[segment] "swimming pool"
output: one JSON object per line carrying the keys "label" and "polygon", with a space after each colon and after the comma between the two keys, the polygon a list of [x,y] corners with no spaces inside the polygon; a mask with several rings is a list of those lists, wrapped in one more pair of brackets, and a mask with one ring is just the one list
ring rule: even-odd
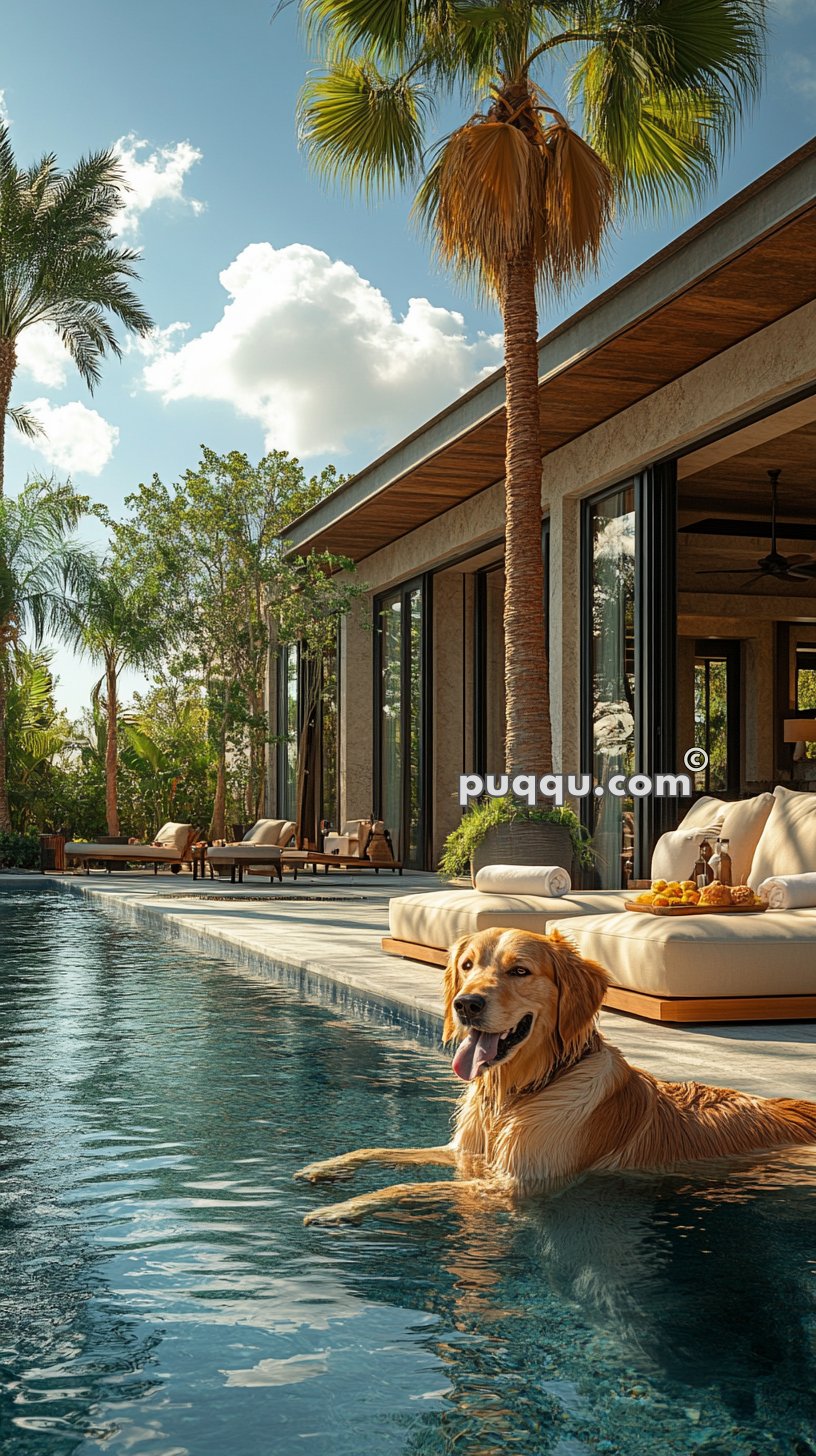
{"label": "swimming pool", "polygon": [[[367,1143],[444,1142],[456,1092],[446,1057],[399,1030],[305,1003],[292,991],[132,929],[70,894],[0,890],[0,1125],[2,1129],[2,1280],[0,1287],[0,1451],[5,1455],[108,1452],[141,1456],[291,1456],[311,1450],[324,1456],[442,1456],[577,1456],[596,1451],[632,1456],[811,1456],[816,1450],[815,1170],[809,1152],[726,1173],[587,1181],[558,1198],[510,1215],[401,1211],[362,1226],[329,1231],[302,1228],[303,1213],[338,1192],[291,1182],[303,1162]],[[354,1182],[361,1190],[389,1179],[388,1173],[371,1168]]]}

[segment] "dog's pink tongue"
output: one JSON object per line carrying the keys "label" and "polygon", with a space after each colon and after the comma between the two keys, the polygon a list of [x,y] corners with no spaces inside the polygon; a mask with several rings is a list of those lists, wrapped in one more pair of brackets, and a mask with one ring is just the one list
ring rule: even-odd
{"label": "dog's pink tongue", "polygon": [[452,1064],[455,1074],[463,1080],[468,1081],[475,1079],[496,1057],[500,1034],[483,1032],[473,1029],[459,1046]]}

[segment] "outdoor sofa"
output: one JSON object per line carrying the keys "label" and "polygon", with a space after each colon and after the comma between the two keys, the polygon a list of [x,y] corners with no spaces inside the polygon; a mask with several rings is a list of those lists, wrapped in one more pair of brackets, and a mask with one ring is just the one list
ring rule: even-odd
{"label": "outdoor sofa", "polygon": [[156,875],[161,864],[177,871],[186,863],[192,863],[193,847],[197,832],[193,825],[167,822],[158,832],[153,842],[148,844],[134,843],[114,843],[70,841],[65,844],[64,851],[66,867],[84,868],[89,875],[91,862],[102,860],[108,873],[115,864],[152,864]]}
{"label": "outdoor sofa", "polygon": [[[680,1022],[816,1019],[816,908],[768,910],[763,913],[694,915],[673,918],[626,911],[624,902],[635,897],[632,891],[571,891],[562,897],[486,894],[474,889],[454,889],[393,898],[389,907],[389,935],[383,941],[384,950],[439,966],[445,963],[448,947],[461,935],[493,927],[523,928],[546,934],[555,929],[570,937],[581,953],[603,964],[612,980],[604,1005],[657,1021]],[[729,804],[708,797],[695,802],[675,833],[659,840],[652,863],[653,877],[686,878],[703,836],[729,837],[735,882],[745,880],[755,891],[767,878],[816,872],[816,795],[779,787],[772,793]]]}

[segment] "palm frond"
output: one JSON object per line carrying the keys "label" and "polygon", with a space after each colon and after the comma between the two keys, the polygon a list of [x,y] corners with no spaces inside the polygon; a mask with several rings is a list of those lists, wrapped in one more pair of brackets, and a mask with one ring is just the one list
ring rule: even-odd
{"label": "palm frond", "polygon": [[6,412],[7,417],[24,437],[30,440],[41,437],[46,433],[43,425],[36,415],[26,406],[9,406]]}
{"label": "palm frond", "polygon": [[544,215],[546,192],[546,157],[517,126],[480,118],[453,133],[441,143],[416,198],[415,210],[434,236],[442,259],[471,277],[481,275],[490,289],[499,290],[502,260],[534,245],[538,219]]}
{"label": "palm frond", "polygon": [[529,249],[541,283],[556,292],[570,285],[597,261],[612,214],[615,181],[603,160],[558,113],[543,127],[531,106],[526,129],[507,122],[478,118],[443,141],[417,195],[416,210],[436,241],[442,259],[500,296],[505,261]]}
{"label": "palm frond", "polygon": [[717,164],[747,106],[757,95],[762,73],[763,0],[663,0],[657,8],[651,0],[631,0],[626,9],[600,8],[596,17],[598,32],[573,70],[570,79],[570,98],[583,112],[587,138],[614,171],[622,194],[632,203],[653,208],[667,201],[671,207],[701,197],[716,175]]}
{"label": "palm frond", "polygon": [[423,155],[423,115],[426,104],[422,89],[403,76],[384,77],[370,64],[349,60],[323,74],[309,78],[302,89],[299,106],[300,139],[315,169],[327,178],[360,188],[367,195],[379,190],[388,191],[418,175]]}

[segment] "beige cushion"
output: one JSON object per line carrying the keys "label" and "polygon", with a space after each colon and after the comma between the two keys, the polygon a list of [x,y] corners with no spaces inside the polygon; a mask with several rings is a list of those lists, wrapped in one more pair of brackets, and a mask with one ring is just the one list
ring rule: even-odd
{"label": "beige cushion", "polygon": [[778,785],[773,796],[775,802],[763,830],[754,855],[748,882],[755,890],[763,880],[774,876],[804,873],[816,870],[816,794],[793,791]]}
{"label": "beige cushion", "polygon": [[84,842],[68,842],[65,846],[65,855],[74,858],[89,858],[126,861],[163,862],[179,862],[182,852],[172,846],[160,846],[136,844],[124,845]]}
{"label": "beige cushion", "polygon": [[296,831],[296,825],[295,821],[282,821],[282,825],[277,842],[282,848],[288,845]]}
{"label": "beige cushion", "polygon": [[[337,854],[341,856],[350,856],[355,853],[358,842],[356,835],[353,841],[347,834],[327,833],[324,837],[323,852],[327,854]],[[352,849],[352,842],[355,847]]]}
{"label": "beige cushion", "polygon": [[446,949],[460,936],[495,927],[526,929],[544,934],[554,919],[618,908],[626,897],[623,891],[572,892],[562,897],[486,894],[470,889],[427,892],[392,898],[389,903],[390,933],[394,938],[439,949]]}
{"label": "beige cushion", "polygon": [[158,831],[153,842],[157,846],[176,849],[179,854],[183,853],[188,843],[192,830],[192,825],[172,822],[168,822]]}
{"label": "beige cushion", "polygon": [[767,792],[742,801],[736,801],[728,806],[719,831],[719,838],[729,840],[728,850],[732,863],[732,884],[745,884],[751,871],[755,852],[774,804],[774,794]]}
{"label": "beige cushion", "polygon": [[259,819],[243,837],[243,844],[278,845],[281,831],[287,821],[276,819]]}
{"label": "beige cushion", "polygon": [[704,796],[694,802],[678,825],[678,829],[690,830],[699,828],[701,833],[713,826],[721,824],[729,804],[712,796]]}
{"label": "beige cushion", "polygon": [[249,842],[243,842],[236,844],[209,847],[207,851],[207,859],[212,862],[219,862],[230,863],[241,861],[245,862],[249,860],[256,863],[277,862],[280,858],[282,852],[280,845],[262,844],[257,844]]}
{"label": "beige cushion", "polygon": [[655,846],[651,863],[651,879],[682,880],[692,878],[694,865],[699,857],[699,848],[703,839],[707,837],[713,845],[720,832],[715,823],[695,829],[680,828],[662,835]]}
{"label": "beige cushion", "polygon": [[573,940],[581,954],[597,961],[608,970],[614,985],[649,994],[670,997],[723,997],[816,994],[816,909],[740,915],[687,916],[678,919],[626,912],[549,922]]}

